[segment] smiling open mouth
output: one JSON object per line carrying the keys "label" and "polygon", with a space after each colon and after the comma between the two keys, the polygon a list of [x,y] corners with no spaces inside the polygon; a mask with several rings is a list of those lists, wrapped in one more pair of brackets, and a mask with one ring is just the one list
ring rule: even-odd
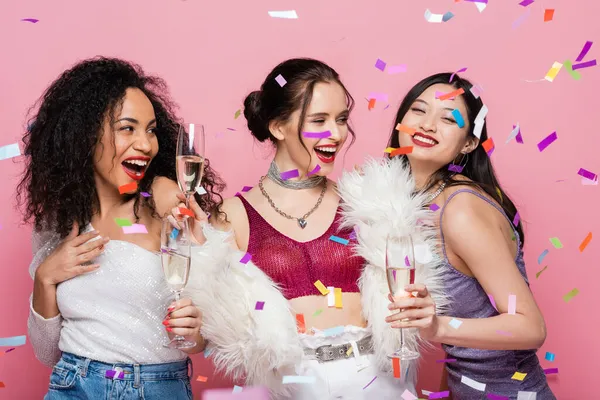
{"label": "smiling open mouth", "polygon": [[335,145],[324,145],[322,146],[318,146],[314,148],[315,153],[321,162],[326,163],[332,163],[335,159],[338,147]]}
{"label": "smiling open mouth", "polygon": [[135,180],[142,180],[149,164],[150,158],[144,159],[131,158],[125,160],[121,163],[124,170],[128,176]]}

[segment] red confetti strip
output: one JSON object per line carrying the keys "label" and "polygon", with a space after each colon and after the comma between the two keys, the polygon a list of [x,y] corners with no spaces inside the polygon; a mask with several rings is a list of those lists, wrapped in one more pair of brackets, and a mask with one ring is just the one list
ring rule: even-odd
{"label": "red confetti strip", "polygon": [[138,186],[137,181],[136,183],[135,181],[128,184],[120,186],[119,189],[120,194],[124,194],[129,192],[137,190]]}

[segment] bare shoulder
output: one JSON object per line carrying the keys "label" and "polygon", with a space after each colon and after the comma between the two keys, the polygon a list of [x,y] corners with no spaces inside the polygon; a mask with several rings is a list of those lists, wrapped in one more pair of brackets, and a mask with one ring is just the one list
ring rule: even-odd
{"label": "bare shoulder", "polygon": [[214,226],[219,229],[224,230],[235,230],[238,221],[246,216],[245,210],[241,201],[238,197],[235,196],[230,198],[224,199],[220,209],[223,212],[215,216],[214,221],[211,221]]}
{"label": "bare shoulder", "polygon": [[165,177],[159,176],[154,179],[151,187],[156,210],[159,215],[163,215],[179,204],[179,199],[177,198],[177,194],[181,193],[178,184],[174,181]]}
{"label": "bare shoulder", "polygon": [[464,229],[469,227],[473,228],[481,225],[504,220],[504,216],[489,203],[499,206],[493,198],[482,190],[476,187],[466,184],[452,186],[444,191],[446,199],[453,198],[446,205],[443,217],[444,228],[448,228],[453,230],[457,228]]}

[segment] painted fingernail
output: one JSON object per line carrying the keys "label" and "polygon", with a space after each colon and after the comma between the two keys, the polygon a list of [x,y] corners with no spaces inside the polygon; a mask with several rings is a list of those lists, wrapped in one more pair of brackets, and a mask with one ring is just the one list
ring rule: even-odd
{"label": "painted fingernail", "polygon": [[168,327],[166,327],[166,330],[169,332],[173,331],[172,330],[172,328]]}
{"label": "painted fingernail", "polygon": [[168,309],[169,312],[173,310],[174,310],[175,306],[176,305],[171,305]]}
{"label": "painted fingernail", "polygon": [[162,324],[166,326],[170,325],[169,324],[169,321],[165,320],[163,320]]}

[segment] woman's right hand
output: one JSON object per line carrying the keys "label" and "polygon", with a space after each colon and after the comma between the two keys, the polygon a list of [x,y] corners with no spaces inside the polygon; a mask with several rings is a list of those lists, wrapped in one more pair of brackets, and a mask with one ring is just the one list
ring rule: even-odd
{"label": "woman's right hand", "polygon": [[75,222],[71,231],[63,241],[39,266],[36,271],[35,279],[44,284],[49,285],[55,285],[85,273],[97,270],[99,264],[82,265],[96,258],[103,252],[105,244],[109,242],[109,238],[107,237],[96,240],[90,240],[99,236],[99,232],[93,231],[79,235],[79,226]]}

